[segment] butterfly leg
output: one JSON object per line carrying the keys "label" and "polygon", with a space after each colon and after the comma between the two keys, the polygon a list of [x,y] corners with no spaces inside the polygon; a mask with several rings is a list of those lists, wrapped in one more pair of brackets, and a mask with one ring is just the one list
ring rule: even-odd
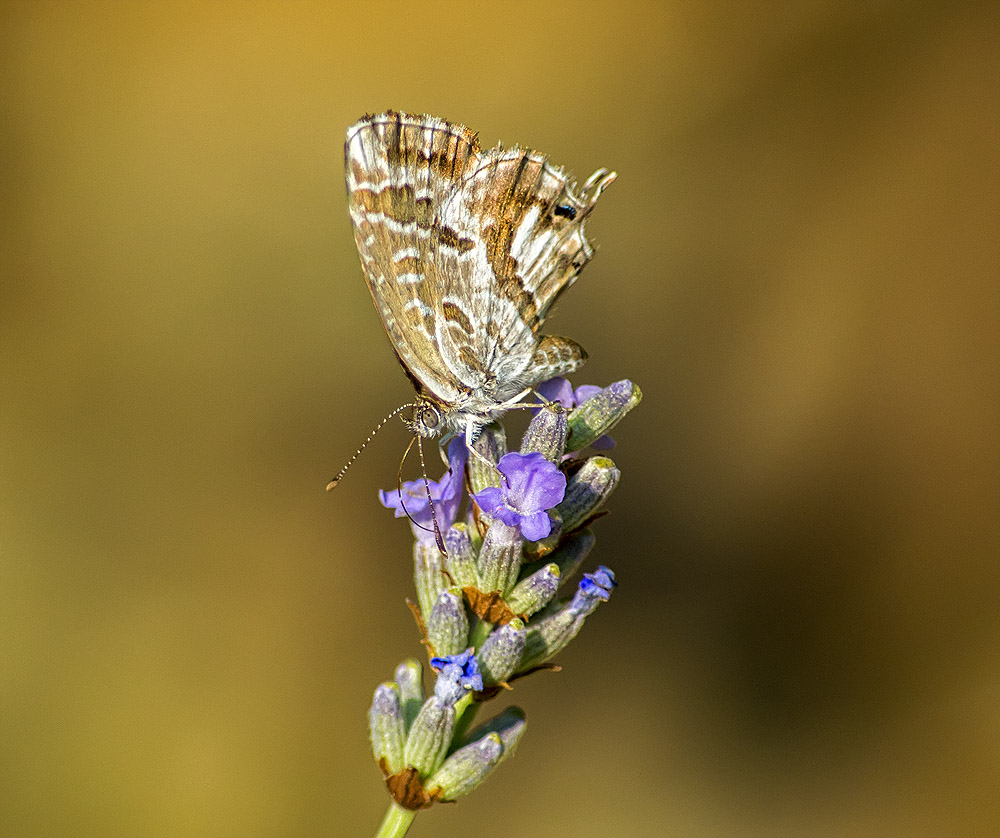
{"label": "butterfly leg", "polygon": [[[500,405],[500,409],[506,410],[519,409],[536,409],[544,407],[549,402],[532,388],[526,388],[513,398],[508,400]],[[533,394],[541,399],[541,403],[522,403],[521,400],[529,394]]]}
{"label": "butterfly leg", "polygon": [[471,419],[466,425],[465,440],[467,449],[473,457],[479,461],[488,471],[496,474],[500,480],[510,486],[509,478],[502,472],[501,472],[496,464],[492,462],[475,447],[475,442],[479,438],[484,426],[475,424]]}
{"label": "butterfly leg", "polygon": [[466,422],[465,433],[465,438],[466,446],[470,454],[476,458],[488,468],[497,471],[496,464],[491,462],[481,453],[475,447],[475,443],[478,439],[482,431],[483,425],[477,425],[471,418]]}
{"label": "butterfly leg", "polygon": [[454,432],[449,432],[438,439],[438,451],[443,463],[450,469],[450,463],[447,451],[448,445],[456,435]]}

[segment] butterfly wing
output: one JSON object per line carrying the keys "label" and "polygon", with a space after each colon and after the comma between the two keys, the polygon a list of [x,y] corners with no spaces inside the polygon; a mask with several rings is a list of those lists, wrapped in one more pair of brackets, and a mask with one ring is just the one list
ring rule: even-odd
{"label": "butterfly wing", "polygon": [[602,190],[615,175],[600,171],[579,192],[562,170],[549,164],[546,158],[535,151],[497,148],[486,152],[462,185],[440,208],[440,222],[474,245],[464,252],[438,247],[434,257],[444,283],[441,296],[442,316],[437,325],[442,356],[458,378],[486,402],[503,402],[543,379],[575,370],[586,357],[581,347],[568,339],[537,334],[551,306],[594,254],[582,226]]}
{"label": "butterfly wing", "polygon": [[579,192],[566,175],[535,151],[497,148],[481,154],[474,134],[464,127],[428,116],[415,116],[390,112],[364,118],[347,132],[345,162],[350,212],[366,281],[396,354],[419,390],[450,406],[482,415],[540,380],[576,370],[586,355],[571,339],[537,334],[550,308],[594,254],[582,226],[602,190],[615,176],[601,170]]}
{"label": "butterfly wing", "polygon": [[392,112],[366,117],[348,130],[344,151],[349,207],[357,245],[368,287],[397,356],[417,387],[444,403],[454,403],[466,389],[440,354],[437,323],[442,311],[441,291],[444,286],[434,254],[441,241],[461,247],[460,239],[437,223],[437,211],[462,185],[468,169],[476,167],[479,147],[474,134],[463,127],[427,116],[414,116]]}

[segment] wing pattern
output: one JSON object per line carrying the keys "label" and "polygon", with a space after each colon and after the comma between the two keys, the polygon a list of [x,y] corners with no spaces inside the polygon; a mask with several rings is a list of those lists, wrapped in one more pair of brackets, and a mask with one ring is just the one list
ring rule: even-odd
{"label": "wing pattern", "polygon": [[549,309],[594,254],[584,232],[584,221],[614,174],[601,169],[580,189],[544,156],[529,150],[495,148],[481,153],[475,134],[465,128],[436,118],[391,112],[364,118],[349,131],[344,151],[350,212],[368,286],[397,355],[418,389],[452,412],[489,419],[491,410],[543,379],[573,371],[585,360],[583,349],[568,339],[538,334]]}

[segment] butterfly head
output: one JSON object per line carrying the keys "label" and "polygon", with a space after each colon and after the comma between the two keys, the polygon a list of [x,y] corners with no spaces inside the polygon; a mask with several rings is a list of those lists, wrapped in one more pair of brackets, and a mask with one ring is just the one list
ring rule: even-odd
{"label": "butterfly head", "polygon": [[434,438],[440,436],[446,428],[446,419],[442,408],[427,399],[421,399],[413,405],[414,409],[411,420],[407,423],[413,433],[422,438]]}

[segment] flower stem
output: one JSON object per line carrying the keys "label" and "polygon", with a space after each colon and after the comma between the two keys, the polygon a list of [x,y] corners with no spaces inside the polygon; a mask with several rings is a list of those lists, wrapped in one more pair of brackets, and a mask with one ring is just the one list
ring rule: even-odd
{"label": "flower stem", "polygon": [[375,838],[404,838],[417,812],[412,810],[405,809],[394,801],[391,802]]}
{"label": "flower stem", "polygon": [[470,644],[478,651],[482,645],[492,632],[493,628],[493,623],[485,622],[480,620],[473,628],[469,640]]}
{"label": "flower stem", "polygon": [[[452,737],[452,748],[461,744],[465,736],[476,717],[480,704],[472,702],[461,707],[456,719],[455,725]],[[462,702],[455,706],[458,709]]]}

